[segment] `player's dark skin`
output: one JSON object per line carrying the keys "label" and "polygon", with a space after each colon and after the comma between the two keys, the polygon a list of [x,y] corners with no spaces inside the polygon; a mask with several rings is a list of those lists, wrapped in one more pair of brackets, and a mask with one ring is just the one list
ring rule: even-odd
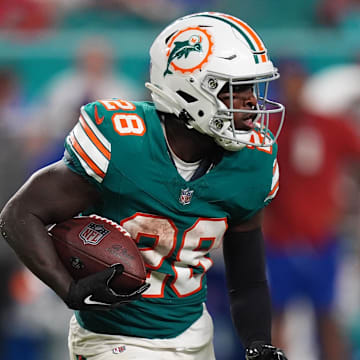
{"label": "player's dark skin", "polygon": [[[62,299],[66,298],[72,278],[62,264],[56,254],[44,225],[56,223],[75,216],[101,199],[96,188],[79,175],[71,171],[61,160],[60,161],[35,173],[20,189],[7,204],[0,215],[0,226],[2,234],[26,266],[56,292]],[[179,121],[170,118],[165,121],[167,135],[169,143],[174,152],[183,160],[189,162],[196,161],[219,149],[211,137],[189,129]],[[234,94],[234,106],[243,109],[251,109],[257,104],[251,88],[248,87]],[[234,224],[228,229],[232,232],[242,232],[260,228],[262,220],[262,215],[260,211],[248,221],[238,224]],[[248,129],[242,121],[250,116],[245,113],[238,113],[235,117],[236,129]],[[242,257],[257,256],[246,252],[246,244],[239,243],[239,262]],[[218,96],[229,107],[229,94],[225,92]]]}
{"label": "player's dark skin", "polygon": [[[214,142],[212,138],[207,135],[202,134],[196,131],[187,129],[182,121],[168,121],[165,123],[167,136],[169,142],[174,153],[183,160],[187,162],[194,162],[203,158],[206,156],[220,150]],[[240,91],[233,92],[233,104],[234,108],[252,110],[258,101],[254,95],[252,85],[246,85],[241,87]],[[239,130],[249,130],[249,127],[243,122],[251,115],[246,113],[235,113],[234,117],[236,129]],[[230,94],[227,90],[219,93],[219,99],[228,107],[230,107]]]}

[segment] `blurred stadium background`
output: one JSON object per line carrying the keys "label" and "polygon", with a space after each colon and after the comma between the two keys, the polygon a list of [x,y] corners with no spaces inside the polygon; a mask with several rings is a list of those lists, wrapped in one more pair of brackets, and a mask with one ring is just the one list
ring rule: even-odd
{"label": "blurred stadium background", "polygon": [[[168,22],[184,14],[201,11],[218,11],[233,14],[253,26],[262,37],[273,61],[282,70],[283,64],[294,64],[293,72],[306,70],[306,84],[299,97],[310,110],[327,115],[337,114],[358,129],[360,122],[360,2],[356,0],[305,0],[299,1],[277,0],[9,0],[0,0],[0,162],[1,166],[0,199],[1,207],[33,171],[61,157],[63,138],[77,119],[77,112],[80,105],[96,99],[117,96],[131,100],[150,99],[143,85],[148,79],[149,60],[148,53],[153,39]],[[0,242],[0,276],[3,290],[0,299],[1,341],[0,360],[67,360],[66,340],[68,320],[71,314],[54,294],[22,267],[8,247]],[[342,176],[349,197],[344,199],[345,211],[338,226],[344,240],[341,244],[341,265],[336,284],[336,313],[352,354],[339,360],[360,360],[360,288],[359,284],[360,200],[359,185],[354,168],[349,168]],[[216,354],[219,360],[239,359],[241,346],[234,334],[228,311],[221,256],[217,253],[215,264],[209,275],[209,308],[214,317]],[[287,312],[286,335],[291,360],[318,360],[313,326],[311,320],[313,314],[306,302],[298,302]],[[275,84],[273,90],[274,96],[281,95]]]}

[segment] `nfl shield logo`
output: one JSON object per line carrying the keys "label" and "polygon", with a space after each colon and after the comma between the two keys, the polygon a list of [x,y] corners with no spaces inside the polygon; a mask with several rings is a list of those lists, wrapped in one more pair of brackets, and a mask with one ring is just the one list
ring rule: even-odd
{"label": "nfl shield logo", "polygon": [[94,223],[90,223],[80,232],[79,236],[85,244],[98,245],[104,237],[110,233],[110,230],[107,230],[103,225]]}
{"label": "nfl shield logo", "polygon": [[185,205],[190,204],[194,190],[191,190],[188,188],[184,189],[181,189],[181,193],[179,198],[179,202],[183,205]]}

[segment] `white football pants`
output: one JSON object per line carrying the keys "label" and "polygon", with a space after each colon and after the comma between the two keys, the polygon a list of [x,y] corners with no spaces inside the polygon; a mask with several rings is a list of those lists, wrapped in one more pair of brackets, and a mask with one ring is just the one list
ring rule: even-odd
{"label": "white football pants", "polygon": [[204,310],[202,316],[190,327],[184,332],[175,338],[167,339],[149,339],[132,337],[120,335],[111,335],[94,333],[81,327],[74,316],[70,320],[69,344],[70,360],[128,360],[132,359],[141,360],[215,360],[215,356],[212,342],[213,338],[213,322],[204,304]]}

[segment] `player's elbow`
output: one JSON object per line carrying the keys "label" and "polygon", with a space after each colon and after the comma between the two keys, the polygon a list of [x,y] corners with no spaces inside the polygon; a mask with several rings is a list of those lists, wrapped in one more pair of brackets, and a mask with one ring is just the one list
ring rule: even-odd
{"label": "player's elbow", "polygon": [[30,223],[30,219],[32,215],[29,210],[21,200],[15,195],[8,201],[2,210],[0,214],[0,233],[4,239],[8,242],[11,247],[16,247],[16,240],[19,236],[19,234],[24,235],[26,232],[26,226]]}
{"label": "player's elbow", "polygon": [[0,232],[2,236],[2,238],[6,240],[8,243],[10,240],[10,233],[12,228],[15,228],[15,219],[19,219],[19,214],[21,211],[21,206],[17,200],[13,198],[6,203],[0,214]]}

